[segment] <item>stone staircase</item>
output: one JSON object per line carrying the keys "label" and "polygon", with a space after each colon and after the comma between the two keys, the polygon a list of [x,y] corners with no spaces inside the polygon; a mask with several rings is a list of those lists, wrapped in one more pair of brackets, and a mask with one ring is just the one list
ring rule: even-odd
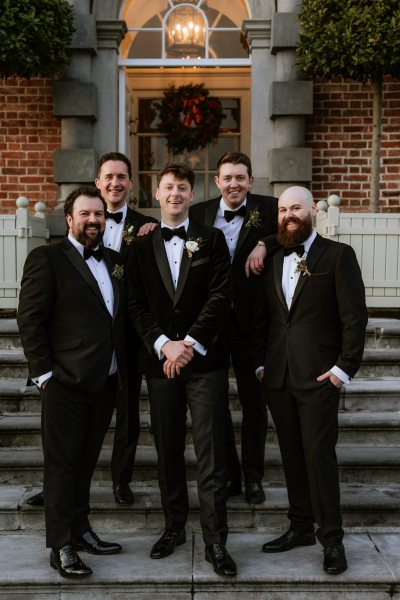
{"label": "stone staircase", "polygon": [[[133,482],[135,501],[131,507],[116,506],[111,492],[110,469],[113,423],[106,438],[92,486],[92,524],[105,538],[122,540],[125,552],[117,557],[88,557],[96,575],[83,583],[63,581],[48,567],[48,552],[45,548],[43,509],[28,506],[25,499],[41,488],[43,460],[40,436],[40,397],[35,387],[26,387],[26,362],[21,348],[15,318],[0,318],[0,546],[2,559],[0,563],[0,596],[17,600],[39,598],[90,598],[151,600],[155,597],[171,599],[222,600],[228,593],[235,599],[285,599],[332,598],[381,600],[400,593],[400,552],[397,548],[400,528],[400,321],[393,319],[371,318],[368,324],[363,365],[354,381],[344,389],[341,400],[339,441],[337,449],[342,487],[342,509],[345,527],[349,570],[338,578],[327,577],[321,569],[321,547],[298,548],[285,555],[266,555],[259,552],[262,543],[287,527],[287,500],[280,457],[273,425],[269,426],[265,456],[266,474],[265,478],[266,500],[263,505],[249,506],[242,497],[233,498],[228,503],[230,532],[228,547],[238,564],[239,574],[235,583],[216,576],[202,555],[202,541],[199,532],[198,505],[195,482],[195,459],[191,441],[191,423],[188,419],[187,467],[190,493],[189,541],[168,558],[158,562],[148,559],[149,551],[163,525],[163,518],[156,478],[156,454],[153,445],[145,383],[142,388],[141,407],[141,432]],[[234,421],[239,431],[240,414],[233,377],[229,386]]]}

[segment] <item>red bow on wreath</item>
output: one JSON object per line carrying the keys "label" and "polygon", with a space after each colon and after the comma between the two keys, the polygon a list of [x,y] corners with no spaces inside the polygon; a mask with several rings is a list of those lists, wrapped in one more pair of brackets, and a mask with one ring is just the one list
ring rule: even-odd
{"label": "red bow on wreath", "polygon": [[194,122],[196,127],[201,122],[203,118],[200,110],[198,105],[205,101],[205,96],[199,96],[198,98],[182,99],[182,103],[183,109],[185,115],[182,121],[183,125],[189,128],[192,126],[192,122]]}

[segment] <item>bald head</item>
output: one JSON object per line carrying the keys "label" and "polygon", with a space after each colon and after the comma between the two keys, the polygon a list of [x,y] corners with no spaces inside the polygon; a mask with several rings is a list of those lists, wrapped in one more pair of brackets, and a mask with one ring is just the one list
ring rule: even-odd
{"label": "bald head", "polygon": [[285,247],[291,247],[303,243],[312,232],[312,217],[316,215],[317,209],[311,193],[307,188],[300,186],[293,186],[286,189],[279,198],[278,207],[278,241]]}
{"label": "bald head", "polygon": [[292,203],[300,202],[306,205],[310,210],[314,203],[313,197],[311,193],[307,188],[300,186],[291,186],[284,191],[279,198],[279,203],[286,204],[287,202]]}

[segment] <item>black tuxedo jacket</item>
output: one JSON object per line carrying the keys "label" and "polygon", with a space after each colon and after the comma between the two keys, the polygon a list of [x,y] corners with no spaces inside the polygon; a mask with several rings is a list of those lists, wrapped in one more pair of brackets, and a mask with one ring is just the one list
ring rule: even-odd
{"label": "black tuxedo jacket", "polygon": [[[152,217],[147,216],[140,213],[127,207],[127,211],[126,216],[124,223],[124,231],[131,226],[133,226],[132,238],[130,239],[134,240],[137,233],[142,225],[149,222],[158,223],[158,221]],[[129,245],[123,235],[120,249],[119,251],[125,259],[126,259],[130,249],[132,246],[133,241]]]}
{"label": "black tuxedo jacket", "polygon": [[102,389],[108,376],[113,350],[116,354],[120,384],[126,383],[124,342],[125,288],[124,277],[119,278],[112,274],[115,266],[123,264],[120,255],[112,250],[104,249],[104,257],[112,282],[114,297],[114,312],[112,317],[107,309],[96,280],[78,250],[65,238],[61,242],[36,248],[27,256],[22,279],[17,321],[25,354],[28,360],[31,378],[53,370],[53,376],[63,384],[79,390],[93,392]]}
{"label": "black tuxedo jacket", "polygon": [[231,301],[230,288],[230,262],[228,249],[223,235],[219,230],[189,221],[188,238],[195,240],[201,238],[203,242],[198,251],[190,257],[184,247],[176,291],[173,283],[160,227],[146,237],[137,238],[132,247],[128,261],[128,305],[130,318],[145,346],[142,351],[142,367],[145,374],[163,377],[162,364],[154,350],[154,343],[163,333],[172,340],[182,340],[186,335],[190,335],[208,349],[205,357],[195,352],[195,356],[184,371],[202,372],[220,369],[228,365],[228,355],[218,335],[228,315]]}
{"label": "black tuxedo jacket", "polygon": [[[240,232],[232,263],[232,284],[233,306],[238,322],[243,332],[247,333],[251,325],[253,310],[254,297],[256,288],[259,283],[257,276],[246,277],[244,267],[247,257],[256,245],[257,241],[277,232],[277,200],[275,197],[247,194],[246,212]],[[190,210],[190,216],[198,222],[213,226],[217,215],[221,197],[193,205]],[[255,226],[245,227],[250,215],[254,210],[258,210],[260,217],[260,223]]]}
{"label": "black tuxedo jacket", "polygon": [[310,276],[300,275],[289,311],[282,290],[283,249],[281,248],[268,258],[262,278],[262,287],[259,292],[254,324],[253,347],[255,354],[255,367],[265,365],[264,382],[268,387],[280,389],[284,384],[287,367],[293,385],[300,389],[311,389],[325,384],[316,382],[316,378],[336,365],[353,378],[361,363],[368,317],[365,302],[365,292],[360,270],[354,251],[350,246],[325,239],[317,235],[307,256],[307,264]]}

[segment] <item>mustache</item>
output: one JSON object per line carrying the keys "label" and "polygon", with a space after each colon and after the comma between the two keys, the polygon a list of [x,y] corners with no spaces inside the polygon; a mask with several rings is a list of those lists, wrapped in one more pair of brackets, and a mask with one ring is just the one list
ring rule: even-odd
{"label": "mustache", "polygon": [[85,224],[84,229],[86,232],[86,229],[90,227],[93,228],[97,229],[99,232],[100,228],[100,224],[98,223],[92,223],[88,222],[90,223]]}
{"label": "mustache", "polygon": [[304,222],[299,218],[295,216],[291,216],[282,220],[282,226],[285,226],[290,223],[301,224]]}

